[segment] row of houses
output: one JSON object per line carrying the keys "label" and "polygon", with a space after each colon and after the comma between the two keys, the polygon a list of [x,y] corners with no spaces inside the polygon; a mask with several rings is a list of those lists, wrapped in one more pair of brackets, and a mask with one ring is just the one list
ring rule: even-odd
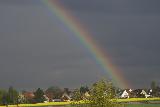
{"label": "row of houses", "polygon": [[127,89],[123,90],[124,91],[120,94],[119,98],[147,98],[152,97],[152,91],[153,93],[152,89],[146,91],[142,89],[136,89],[134,90],[130,89]]}
{"label": "row of houses", "polygon": [[[153,90],[152,92],[152,89],[145,91],[147,90],[141,89],[134,89],[136,90],[128,89],[124,89],[126,90],[122,90],[118,93],[116,95],[117,98],[146,98],[153,97],[152,94]],[[52,97],[48,94],[44,94],[44,98],[46,99],[45,102],[52,102],[67,101],[71,101],[72,99],[73,93],[71,90],[70,93],[68,93],[64,92],[60,98],[56,99],[52,99]],[[22,96],[28,100],[30,100],[34,98],[34,93],[32,92],[24,92]],[[82,99],[84,99],[90,96],[89,92],[87,92],[83,94]]]}
{"label": "row of houses", "polygon": [[[56,102],[67,101],[71,101],[72,97],[71,99],[71,96],[66,93],[63,93],[61,97],[56,99],[51,98],[48,94],[45,94],[43,95],[45,99],[44,103],[45,102]],[[34,101],[32,101],[34,98],[35,97],[34,92],[25,92],[21,94],[20,93],[21,98],[32,102],[34,103]]]}

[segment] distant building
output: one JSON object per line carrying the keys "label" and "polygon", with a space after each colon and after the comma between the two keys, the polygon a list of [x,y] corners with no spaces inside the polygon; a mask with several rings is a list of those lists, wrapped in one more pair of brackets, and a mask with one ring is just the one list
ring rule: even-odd
{"label": "distant building", "polygon": [[130,98],[129,93],[129,91],[128,90],[124,90],[121,96],[119,97],[122,98]]}
{"label": "distant building", "polygon": [[49,102],[52,102],[53,101],[54,93],[49,91],[46,91],[45,94],[46,98],[48,98]]}
{"label": "distant building", "polygon": [[71,97],[66,93],[64,93],[61,98],[63,102],[64,101],[71,101]]}
{"label": "distant building", "polygon": [[35,95],[34,94],[33,92],[24,92],[23,94],[26,99],[33,99]]}
{"label": "distant building", "polygon": [[151,96],[152,95],[147,94],[143,89],[140,94],[145,96],[145,98],[147,98]]}
{"label": "distant building", "polygon": [[26,103],[27,101],[25,97],[22,93],[19,93],[18,96],[18,103]]}
{"label": "distant building", "polygon": [[87,100],[90,96],[89,92],[85,92],[82,96],[83,101],[84,100]]}
{"label": "distant building", "polygon": [[50,99],[45,95],[43,95],[45,99],[44,103],[50,102]]}
{"label": "distant building", "polygon": [[62,102],[62,99],[54,99],[51,101],[56,102]]}
{"label": "distant building", "polygon": [[25,97],[26,101],[26,103],[36,103],[36,101],[34,99],[35,96],[33,92],[24,92],[23,95]]}

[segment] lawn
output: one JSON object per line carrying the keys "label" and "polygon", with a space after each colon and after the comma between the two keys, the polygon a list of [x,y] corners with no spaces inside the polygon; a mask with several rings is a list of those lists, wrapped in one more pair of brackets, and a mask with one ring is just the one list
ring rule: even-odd
{"label": "lawn", "polygon": [[[18,106],[20,107],[33,107],[48,106],[56,106],[69,105],[71,102],[50,102],[48,103],[43,103],[29,104],[19,104]],[[160,101],[160,98],[132,98],[128,99],[118,99],[115,101],[123,103],[132,102],[138,102],[153,101]],[[125,104],[125,107],[160,107],[160,104]],[[10,105],[7,107],[18,107],[16,106],[18,105]],[[82,100],[80,103],[84,103]],[[5,107],[7,106],[0,106],[1,107]],[[68,107],[70,106],[66,106]]]}
{"label": "lawn", "polygon": [[160,98],[130,98],[128,99],[117,99],[117,102],[135,102],[148,101],[160,101]]}
{"label": "lawn", "polygon": [[129,105],[125,105],[124,107],[160,107],[160,104],[127,104]]}
{"label": "lawn", "polygon": [[[44,106],[44,107],[46,106],[46,107],[48,107],[48,106],[53,106],[54,107],[55,106],[55,107],[71,107],[70,105],[64,105],[63,103],[55,103],[51,105],[48,104],[48,105],[43,105],[42,104],[40,105],[40,104],[34,104],[34,105],[32,104],[19,105],[19,107],[33,107],[36,106],[36,107],[41,107]],[[122,107],[160,107],[160,104],[125,104],[125,106],[122,106]],[[17,107],[17,105],[9,105],[8,107]],[[0,107],[6,107],[6,106],[0,106]],[[63,105],[64,105],[64,106]],[[73,106],[72,107],[73,107]]]}

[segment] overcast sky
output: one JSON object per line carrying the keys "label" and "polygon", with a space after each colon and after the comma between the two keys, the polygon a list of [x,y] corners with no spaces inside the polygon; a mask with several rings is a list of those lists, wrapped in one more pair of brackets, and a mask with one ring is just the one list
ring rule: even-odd
{"label": "overcast sky", "polygon": [[[0,88],[7,88],[12,85],[14,87],[20,89],[33,89],[39,87],[45,88],[51,86],[57,85],[61,87],[77,87],[84,85],[91,84],[105,75],[105,73],[96,63],[89,52],[85,49],[81,43],[77,43],[77,41],[73,34],[68,30],[67,26],[62,26],[62,22],[55,16],[50,11],[46,5],[40,0],[0,0]],[[160,69],[160,5],[160,0],[57,0],[60,2],[68,9],[70,10],[74,17],[78,19],[84,27],[85,26],[99,46],[109,55],[114,65],[123,72],[125,78],[133,88],[145,87],[149,87],[150,82],[154,80],[159,83]]]}

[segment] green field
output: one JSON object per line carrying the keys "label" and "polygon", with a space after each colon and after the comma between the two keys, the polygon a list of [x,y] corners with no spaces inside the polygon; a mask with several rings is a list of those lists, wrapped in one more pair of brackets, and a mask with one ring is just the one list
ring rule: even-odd
{"label": "green field", "polygon": [[[160,107],[160,104],[124,104],[126,105],[122,106],[123,107]],[[72,107],[74,106],[67,105],[61,106],[63,105],[52,105],[48,106],[50,105],[46,106],[42,105],[45,107]],[[9,105],[8,107],[17,107],[17,105]],[[34,106],[38,107],[42,107],[43,106],[35,105]],[[26,107],[34,107],[32,106],[34,105],[31,106],[27,105]],[[19,107],[25,107],[24,105],[22,106],[19,105]],[[1,107],[5,107],[7,106],[0,106]]]}
{"label": "green field", "polygon": [[[116,102],[120,102],[121,103],[126,105],[123,107],[160,107],[160,98],[132,98],[128,99],[117,99]],[[45,107],[49,106],[51,107],[51,106],[55,107],[54,106],[58,107],[59,106],[63,107],[61,106],[66,107],[71,107],[69,106],[71,102],[47,102],[49,103],[45,103],[29,104],[19,104],[18,106],[20,107],[38,107],[47,106]],[[155,103],[153,102],[157,103],[157,100],[159,104],[139,104],[139,102],[147,103],[151,103],[149,102]],[[18,107],[16,106],[18,105],[8,105],[8,107]],[[84,101],[79,101],[81,102],[77,102],[83,104],[84,104]],[[1,107],[7,107],[5,106],[0,106]]]}
{"label": "green field", "polygon": [[125,105],[124,107],[160,107],[160,104],[127,104],[129,105]]}
{"label": "green field", "polygon": [[135,102],[148,101],[160,101],[160,98],[130,98],[128,99],[117,99],[117,102]]}
{"label": "green field", "polygon": [[[127,104],[123,106],[121,107],[160,107],[160,104]],[[67,107],[74,107],[72,106],[64,106]]]}
{"label": "green field", "polygon": [[[121,107],[160,107],[160,104],[127,104],[123,106]],[[72,106],[64,106],[67,107],[74,107]],[[57,107],[57,106],[56,105],[56,107]]]}

